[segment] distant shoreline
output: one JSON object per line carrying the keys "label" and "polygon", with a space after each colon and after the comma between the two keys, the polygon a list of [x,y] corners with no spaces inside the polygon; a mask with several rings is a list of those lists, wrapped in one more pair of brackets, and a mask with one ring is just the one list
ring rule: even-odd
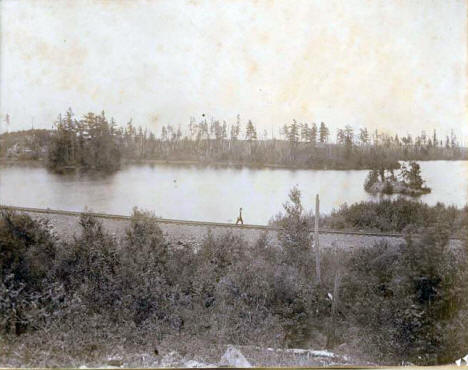
{"label": "distant shoreline", "polygon": [[342,171],[351,170],[368,170],[363,168],[327,167],[315,167],[295,166],[267,163],[266,164],[260,163],[254,163],[236,162],[228,161],[230,162],[210,161],[180,160],[170,160],[148,159],[144,159],[140,160],[124,160],[121,165],[136,164],[152,164],[175,165],[193,165],[207,167],[211,166],[228,167],[241,167],[261,169],[271,168],[274,169],[308,170],[338,170]]}
{"label": "distant shoreline", "polygon": [[[314,167],[294,166],[268,163],[264,164],[263,163],[227,162],[222,162],[218,161],[214,162],[210,161],[182,160],[143,159],[122,159],[121,166],[132,165],[150,164],[157,165],[195,166],[210,167],[210,166],[221,167],[228,167],[237,168],[241,167],[257,169],[279,169],[302,170],[318,170],[347,171],[366,171],[371,169],[369,168],[356,168],[334,167]],[[46,167],[46,162],[41,159],[33,160],[31,159],[23,160],[0,158],[0,165],[33,165],[39,167]],[[417,162],[448,161],[459,162],[468,161],[467,159],[431,159],[429,160],[417,160]],[[79,169],[83,167],[70,167],[70,169]],[[406,160],[400,160],[404,162]]]}
{"label": "distant shoreline", "polygon": [[[242,162],[220,162],[188,160],[172,160],[150,159],[122,159],[121,166],[130,165],[148,164],[161,165],[200,166],[207,167],[211,166],[228,167],[241,167],[261,169],[264,168],[283,169],[302,170],[338,170],[342,171],[351,170],[369,170],[365,168],[325,167],[315,167],[293,166],[277,164],[248,163]],[[46,167],[46,164],[44,160],[19,160],[0,158],[0,165],[4,164],[9,165],[38,165]],[[68,166],[67,168],[71,169],[73,168],[78,169],[84,167],[76,167]]]}

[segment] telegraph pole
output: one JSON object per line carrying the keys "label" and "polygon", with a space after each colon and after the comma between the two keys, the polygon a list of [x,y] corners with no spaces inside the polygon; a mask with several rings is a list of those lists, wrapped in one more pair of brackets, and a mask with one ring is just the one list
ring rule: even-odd
{"label": "telegraph pole", "polygon": [[319,208],[319,194],[317,194],[316,197],[315,218],[315,225],[314,242],[315,246],[316,262],[316,270],[317,284],[321,284],[320,258],[319,234],[319,219],[320,215]]}

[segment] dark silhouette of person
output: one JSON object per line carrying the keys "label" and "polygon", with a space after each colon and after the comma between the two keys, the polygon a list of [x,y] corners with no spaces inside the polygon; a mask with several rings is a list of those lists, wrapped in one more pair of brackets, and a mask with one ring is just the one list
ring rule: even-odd
{"label": "dark silhouette of person", "polygon": [[243,225],[242,212],[242,208],[240,208],[239,215],[237,219],[236,224],[237,226],[240,222],[241,225]]}

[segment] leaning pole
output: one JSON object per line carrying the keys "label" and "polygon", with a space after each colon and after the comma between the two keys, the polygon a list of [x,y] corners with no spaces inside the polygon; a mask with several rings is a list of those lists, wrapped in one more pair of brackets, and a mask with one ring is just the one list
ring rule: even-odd
{"label": "leaning pole", "polygon": [[320,215],[319,208],[319,194],[317,194],[316,197],[315,218],[315,225],[314,242],[315,246],[316,262],[316,273],[317,283],[320,284],[321,282],[320,259],[320,255],[319,236],[319,219]]}

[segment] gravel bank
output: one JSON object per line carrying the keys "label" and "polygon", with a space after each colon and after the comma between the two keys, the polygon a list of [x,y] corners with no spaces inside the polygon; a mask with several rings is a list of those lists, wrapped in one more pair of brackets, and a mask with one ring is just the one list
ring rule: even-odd
{"label": "gravel bank", "polygon": [[[254,243],[260,237],[265,233],[273,244],[278,244],[278,231],[273,229],[262,226],[254,226],[250,225],[240,226],[226,224],[204,223],[180,221],[160,221],[159,225],[168,240],[174,243],[200,243],[209,231],[215,237],[222,235],[228,232],[241,236],[250,243]],[[334,247],[339,248],[350,248],[371,247],[377,242],[386,241],[392,245],[397,245],[405,241],[402,236],[397,236],[360,233],[349,233],[330,231],[330,232],[320,232],[320,243],[321,247],[326,248]],[[43,211],[21,210],[21,212],[28,214],[34,219],[48,219],[53,228],[60,237],[71,238],[80,232],[79,219],[79,213],[75,213],[59,211]],[[95,216],[100,220],[107,231],[117,236],[123,234],[131,221],[127,218],[123,217]],[[450,243],[452,247],[458,247],[462,246],[461,240],[451,239]]]}

